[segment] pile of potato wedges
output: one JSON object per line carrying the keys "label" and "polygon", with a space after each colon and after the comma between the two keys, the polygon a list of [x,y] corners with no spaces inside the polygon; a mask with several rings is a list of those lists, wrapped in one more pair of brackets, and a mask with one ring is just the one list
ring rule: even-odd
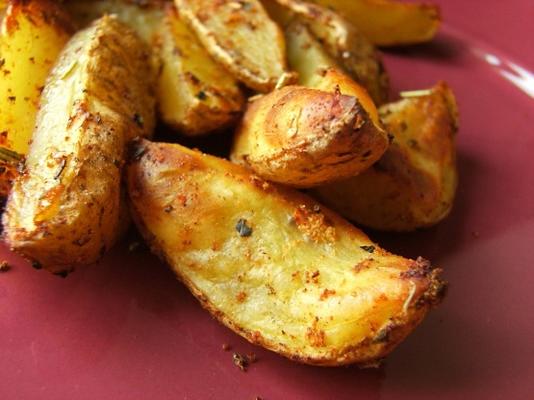
{"label": "pile of potato wedges", "polygon": [[[377,230],[407,232],[437,224],[451,212],[457,184],[455,145],[458,115],[454,94],[444,81],[429,89],[400,93],[400,99],[391,103],[388,76],[378,47],[409,45],[431,40],[439,27],[439,9],[435,6],[386,0],[141,0],[9,0],[0,2],[0,196],[6,200],[2,218],[4,242],[38,267],[64,277],[77,268],[99,261],[133,222],[153,252],[162,258],[212,315],[244,338],[300,362],[327,367],[348,364],[373,365],[398,345],[443,298],[447,284],[440,278],[441,270],[424,259],[410,260],[384,251],[352,223]],[[183,147],[184,138],[204,136],[214,143],[232,131],[234,139],[225,159]],[[156,141],[163,132],[174,144]]]}

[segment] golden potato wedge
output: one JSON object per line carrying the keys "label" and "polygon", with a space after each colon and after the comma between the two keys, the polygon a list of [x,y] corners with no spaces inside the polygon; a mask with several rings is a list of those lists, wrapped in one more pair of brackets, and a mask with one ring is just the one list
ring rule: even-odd
{"label": "golden potato wedge", "polygon": [[360,102],[376,125],[381,126],[378,116],[378,112],[374,103],[367,91],[348,76],[343,73],[334,59],[330,57],[318,41],[309,31],[306,26],[296,22],[292,22],[286,29],[285,33],[288,52],[288,59],[291,69],[297,72],[299,78],[298,83],[303,86],[334,93],[338,89],[343,94],[356,97]]}
{"label": "golden potato wedge", "polygon": [[[299,0],[263,0],[267,8],[276,20],[285,26],[291,21],[295,19],[306,26],[313,35],[320,41],[321,45],[351,77],[364,86],[377,104],[382,104],[387,101],[389,94],[389,79],[379,54],[374,47],[362,33],[349,22],[334,12],[318,5]],[[293,19],[287,16],[288,12],[293,15]]]}
{"label": "golden potato wedge", "polygon": [[214,59],[220,63],[238,79],[250,87],[260,92],[268,92],[274,89],[277,83],[286,73],[285,45],[283,34],[280,29],[269,17],[259,0],[236,1],[232,0],[175,0],[179,12],[187,22]]}
{"label": "golden potato wedge", "polygon": [[26,159],[25,172],[15,181],[3,215],[4,239],[12,249],[54,273],[63,274],[75,267],[97,261],[115,242],[122,228],[121,223],[125,209],[121,207],[121,189],[120,180],[126,142],[134,137],[151,135],[155,122],[152,72],[149,63],[148,50],[136,34],[113,17],[106,16],[98,20],[88,28],[76,34],[68,43],[51,73],[42,95],[35,133]]}
{"label": "golden potato wedge", "polygon": [[262,178],[300,188],[311,187],[352,176],[366,169],[380,158],[388,146],[388,140],[386,132],[376,125],[356,97],[343,95],[338,91],[324,91],[295,86],[286,86],[250,103],[236,135],[231,155],[232,161],[247,166],[256,172]]}
{"label": "golden potato wedge", "polygon": [[439,278],[439,271],[423,260],[413,261],[387,253],[369,240],[363,233],[314,201],[296,191],[265,182],[246,170],[225,160],[201,154],[178,145],[152,143],[142,140],[134,152],[137,156],[127,168],[126,178],[134,220],[154,252],[166,261],[202,304],[218,320],[248,340],[299,362],[325,366],[372,362],[385,356],[417,326],[431,306],[440,302],[446,286]]}
{"label": "golden potato wedge", "polygon": [[415,44],[432,40],[440,26],[440,8],[436,5],[421,2],[415,3],[410,3],[394,0],[309,0],[315,3],[331,8],[342,15],[357,26],[372,43],[379,46],[391,46]]}
{"label": "golden potato wedge", "polygon": [[441,83],[428,91],[414,92],[415,96],[381,107],[380,113],[387,129],[394,135],[393,143],[380,161],[371,168],[358,176],[342,181],[316,188],[314,192],[319,199],[349,219],[358,223],[378,230],[395,231],[409,231],[433,225],[439,222],[448,215],[452,207],[457,184],[455,137],[457,126],[457,109],[454,95],[445,83]]}
{"label": "golden potato wedge", "polygon": [[[27,153],[33,131],[42,88],[52,66],[69,37],[72,30],[69,24],[68,16],[56,2],[44,0],[12,1],[6,11],[5,17],[2,21],[0,39],[0,147],[4,148],[3,155],[7,154],[7,158],[0,155],[2,165],[0,175],[0,197],[7,196],[11,181],[16,171],[13,161],[12,151],[22,156]],[[21,157],[15,155],[15,159]]]}
{"label": "golden potato wedge", "polygon": [[66,8],[80,27],[84,27],[90,25],[94,20],[98,19],[107,14],[113,14],[123,23],[134,29],[139,36],[148,43],[151,44],[155,38],[156,33],[160,26],[164,13],[164,9],[165,1],[161,0],[138,1],[132,0],[68,0],[65,5]]}
{"label": "golden potato wedge", "polygon": [[222,68],[212,59],[193,33],[184,22],[175,8],[169,8],[161,26],[159,43],[162,63],[158,80],[158,87],[157,92],[160,114],[164,122],[175,127],[185,134],[193,136],[203,134],[226,127],[235,122],[237,118],[242,112],[245,105],[245,98],[237,82],[226,70]]}

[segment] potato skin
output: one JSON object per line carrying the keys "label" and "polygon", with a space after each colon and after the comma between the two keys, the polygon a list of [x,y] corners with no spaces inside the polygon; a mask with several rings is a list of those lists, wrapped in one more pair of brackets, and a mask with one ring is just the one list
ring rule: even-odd
{"label": "potato skin", "polygon": [[382,156],[388,145],[388,140],[385,132],[375,125],[356,97],[342,95],[338,92],[328,92],[296,86],[289,86],[264,96],[250,104],[238,129],[231,155],[232,161],[242,164],[252,169],[262,178],[300,188],[312,187],[327,182],[346,178],[366,169]]}
{"label": "potato skin", "polygon": [[282,16],[281,22],[292,21],[284,16],[284,11],[279,9],[281,5],[294,14],[298,22],[305,25],[309,30],[320,42],[329,55],[335,59],[338,65],[356,81],[365,87],[377,105],[383,104],[389,98],[389,78],[383,64],[380,54],[364,35],[353,25],[347,20],[328,8],[300,0],[264,0],[273,14]]}
{"label": "potato skin", "polygon": [[440,8],[436,5],[419,2],[408,3],[395,0],[309,0],[316,3],[332,9],[338,12],[358,27],[368,39],[378,46],[393,46],[408,45],[426,42],[432,40],[440,26]]}
{"label": "potato skin", "polygon": [[269,17],[259,0],[248,0],[244,3],[231,0],[175,0],[177,9],[214,59],[222,65],[238,79],[251,88],[260,92],[268,92],[274,89],[279,80],[286,76],[285,42],[281,30]]}
{"label": "potato skin", "polygon": [[375,165],[358,176],[342,181],[316,188],[313,193],[322,201],[350,220],[377,230],[392,231],[409,231],[434,225],[446,217],[452,208],[458,180],[456,165],[455,135],[458,125],[457,108],[454,95],[446,83],[439,83],[425,95],[409,98],[381,107],[380,113],[387,130],[395,136],[389,149]]}
{"label": "potato skin", "polygon": [[157,87],[157,93],[159,109],[162,120],[167,124],[175,128],[185,135],[196,136],[223,129],[236,123],[245,106],[245,98],[236,80],[223,68],[214,61],[182,19],[174,7],[168,9],[160,27],[158,45],[160,49],[161,65]]}
{"label": "potato skin", "polygon": [[0,145],[4,152],[19,153],[14,162],[9,154],[0,153],[0,162],[2,166],[0,176],[0,198],[5,199],[11,187],[11,181],[17,174],[17,159],[27,153],[34,127],[42,88],[50,71],[62,48],[69,39],[72,29],[68,20],[68,16],[56,2],[44,0],[34,0],[30,1],[12,1],[6,10],[7,3],[0,5],[0,14],[5,13],[5,19],[0,15],[0,20],[2,24],[0,39]]}
{"label": "potato skin", "polygon": [[112,246],[121,232],[126,210],[121,205],[121,192],[120,177],[125,154],[125,143],[134,137],[151,135],[154,125],[154,100],[148,51],[133,32],[112,17],[103,17],[88,28],[76,34],[68,43],[52,71],[42,95],[35,134],[26,160],[25,171],[16,181],[9,197],[3,217],[5,240],[12,249],[54,273],[64,273],[78,266],[95,262]]}
{"label": "potato skin", "polygon": [[166,261],[202,304],[214,317],[246,339],[302,363],[325,366],[372,362],[385,356],[418,324],[430,308],[441,300],[446,284],[439,279],[439,272],[423,260],[413,261],[389,254],[370,241],[363,233],[311,199],[293,190],[270,184],[237,165],[175,145],[141,141],[134,152],[135,156],[125,172],[134,220],[153,251]]}

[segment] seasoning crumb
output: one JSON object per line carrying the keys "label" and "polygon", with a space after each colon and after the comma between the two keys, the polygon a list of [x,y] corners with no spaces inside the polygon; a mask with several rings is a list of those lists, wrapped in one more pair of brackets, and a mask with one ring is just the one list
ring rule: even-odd
{"label": "seasoning crumb", "polygon": [[42,265],[38,262],[36,261],[32,261],[31,265],[34,269],[38,270],[42,269]]}
{"label": "seasoning crumb", "polygon": [[5,260],[0,262],[0,272],[6,272],[10,270],[11,269],[11,265],[6,261]]}
{"label": "seasoning crumb", "polygon": [[240,219],[237,224],[236,227],[237,232],[238,232],[241,237],[249,237],[251,236],[253,231],[251,227],[248,226],[247,221],[246,219]]}
{"label": "seasoning crumb", "polygon": [[231,350],[231,345],[230,345],[227,343],[223,343],[222,348],[223,351],[227,351]]}
{"label": "seasoning crumb", "polygon": [[367,252],[372,253],[374,253],[375,249],[375,246],[369,245],[371,246],[360,246],[360,248]]}
{"label": "seasoning crumb", "polygon": [[246,372],[248,366],[248,362],[247,358],[246,358],[240,354],[234,352],[232,357],[234,365],[240,369],[241,371]]}

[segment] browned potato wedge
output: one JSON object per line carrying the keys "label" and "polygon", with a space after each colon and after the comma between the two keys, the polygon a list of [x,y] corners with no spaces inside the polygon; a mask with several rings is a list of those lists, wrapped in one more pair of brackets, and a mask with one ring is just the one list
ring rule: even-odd
{"label": "browned potato wedge", "polygon": [[299,362],[327,366],[372,362],[385,356],[417,326],[431,307],[439,302],[446,286],[439,278],[439,272],[423,260],[413,261],[389,254],[370,241],[363,233],[314,201],[296,191],[262,181],[250,172],[227,161],[193,151],[178,145],[151,143],[143,140],[133,153],[138,155],[127,169],[127,182],[134,219],[153,251],[166,261],[202,304],[218,320],[248,340]]}
{"label": "browned potato wedge", "polygon": [[223,128],[235,122],[245,106],[245,98],[236,80],[224,69],[215,62],[183,21],[174,8],[169,8],[165,17],[160,32],[160,41],[162,66],[158,81],[158,94],[160,114],[164,122],[177,128],[183,133],[189,135],[199,135]]}
{"label": "browned potato wedge", "polygon": [[373,43],[379,46],[390,46],[414,44],[429,41],[434,37],[440,25],[440,11],[438,6],[425,3],[410,3],[394,0],[311,0],[311,1],[332,9],[341,14],[356,25]]}
{"label": "browned potato wedge", "polygon": [[[389,79],[385,70],[380,56],[372,44],[354,26],[334,12],[326,8],[300,0],[263,0],[272,16],[283,25],[287,26],[289,21],[296,19],[307,27],[312,34],[319,40],[324,48],[351,77],[364,86],[372,97],[376,104],[381,104],[387,101],[389,93]],[[295,17],[287,16],[288,12]]]}
{"label": "browned potato wedge", "polygon": [[380,158],[388,146],[387,134],[375,124],[356,97],[343,95],[338,91],[324,91],[295,86],[289,86],[264,96],[250,104],[238,129],[231,155],[232,161],[247,166],[265,179],[301,188],[317,186],[323,183],[350,177],[367,168]]}
{"label": "browned potato wedge", "polygon": [[75,267],[97,261],[115,242],[122,228],[121,223],[125,210],[121,205],[121,171],[125,153],[125,143],[133,137],[150,135],[154,126],[154,104],[152,72],[150,68],[148,50],[135,33],[112,17],[103,17],[88,28],[76,34],[67,44],[47,81],[41,100],[36,129],[26,161],[25,172],[15,181],[3,217],[5,241],[16,251],[54,273],[63,274]]}
{"label": "browned potato wedge", "polygon": [[269,17],[259,0],[236,1],[232,0],[176,0],[175,2],[180,13],[187,22],[211,55],[237,78],[253,89],[262,92],[268,92],[275,88],[277,83],[286,73],[285,46],[283,35],[280,29]]}
{"label": "browned potato wedge", "polygon": [[394,134],[394,141],[381,160],[370,169],[355,177],[318,188],[314,192],[318,198],[351,220],[374,229],[392,231],[409,231],[436,224],[448,215],[452,207],[457,184],[457,173],[455,161],[455,133],[457,129],[457,109],[454,95],[445,83],[441,83],[429,91],[413,92],[415,96],[381,107],[380,113],[387,129]]}
{"label": "browned potato wedge", "polygon": [[[12,1],[2,22],[0,40],[0,149],[0,197],[4,198],[8,194],[12,180],[16,173],[16,165],[21,156],[27,153],[33,131],[42,88],[53,64],[70,36],[71,30],[67,15],[61,7],[53,1],[41,0],[23,1]],[[0,8],[4,8],[7,3],[3,3]]]}

